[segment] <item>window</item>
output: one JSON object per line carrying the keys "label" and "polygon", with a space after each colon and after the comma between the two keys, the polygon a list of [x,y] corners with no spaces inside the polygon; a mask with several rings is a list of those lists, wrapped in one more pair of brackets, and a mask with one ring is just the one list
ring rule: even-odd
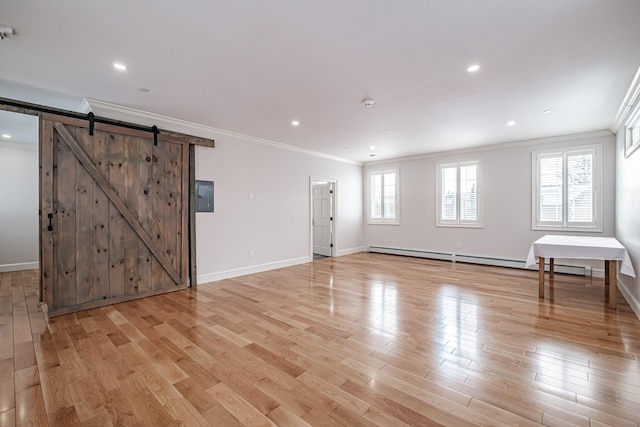
{"label": "window", "polygon": [[373,171],[369,173],[369,223],[386,223],[399,224],[399,205],[398,201],[399,195],[399,177],[398,168],[379,171]]}
{"label": "window", "polygon": [[465,162],[438,164],[437,171],[437,226],[456,226],[481,227],[481,162],[478,160]]}
{"label": "window", "polygon": [[533,218],[532,223],[534,229],[552,230],[556,229],[586,231],[601,231],[600,212],[600,168],[601,146],[597,146],[575,147],[558,150],[533,151],[532,163],[533,175]]}

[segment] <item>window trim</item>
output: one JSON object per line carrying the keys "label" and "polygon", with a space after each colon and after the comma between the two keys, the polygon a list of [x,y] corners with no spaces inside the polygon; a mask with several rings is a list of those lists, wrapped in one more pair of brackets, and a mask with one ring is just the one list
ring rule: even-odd
{"label": "window trim", "polygon": [[[531,218],[532,230],[553,231],[592,232],[603,232],[602,221],[603,217],[602,194],[602,169],[603,165],[602,154],[602,144],[592,144],[593,145],[563,147],[552,149],[536,150],[532,151],[532,189],[531,193],[532,199],[532,213]],[[567,181],[567,156],[572,153],[582,152],[580,151],[594,151],[593,170],[593,190],[594,196],[593,200],[595,205],[593,210],[594,216],[593,224],[582,226],[568,223],[567,212],[568,200]],[[541,224],[539,220],[539,209],[538,205],[539,197],[539,193],[538,160],[539,156],[548,156],[554,154],[561,154],[563,158],[563,189],[562,193],[563,201],[563,207],[562,224]]]}
{"label": "window trim", "polygon": [[[400,167],[394,166],[396,167],[386,167],[367,170],[366,181],[366,207],[367,223],[371,225],[400,225]],[[396,214],[394,219],[384,219],[384,192],[382,195],[382,219],[376,219],[371,217],[371,178],[375,175],[382,175],[382,187],[384,190],[384,174],[392,172],[395,173],[395,192],[396,196],[394,200],[395,206],[395,212]]]}
{"label": "window trim", "polygon": [[640,103],[637,103],[629,116],[629,118],[625,124],[624,145],[624,155],[626,159],[637,150],[640,148]]}
{"label": "window trim", "polygon": [[[483,228],[483,193],[483,182],[482,159],[478,158],[472,160],[436,162],[436,227],[442,227],[471,228]],[[460,166],[477,165],[477,174],[476,178],[477,186],[477,221],[462,221],[460,218]],[[442,197],[442,169],[446,167],[451,167],[456,166],[457,179],[456,208],[456,221],[446,220],[441,219]]]}

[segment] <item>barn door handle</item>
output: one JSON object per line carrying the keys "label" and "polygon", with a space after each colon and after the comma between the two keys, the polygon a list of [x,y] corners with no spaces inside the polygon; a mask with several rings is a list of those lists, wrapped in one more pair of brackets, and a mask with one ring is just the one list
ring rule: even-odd
{"label": "barn door handle", "polygon": [[47,216],[49,220],[49,224],[47,228],[48,231],[53,231],[52,221],[53,215],[52,213],[49,213]]}

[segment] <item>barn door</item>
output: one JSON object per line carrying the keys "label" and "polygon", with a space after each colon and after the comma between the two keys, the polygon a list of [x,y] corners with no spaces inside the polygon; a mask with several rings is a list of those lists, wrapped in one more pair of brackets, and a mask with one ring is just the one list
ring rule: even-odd
{"label": "barn door", "polygon": [[88,121],[44,114],[41,118],[41,264],[43,302],[48,303],[50,315],[55,315],[181,289],[188,285],[189,145],[159,140],[154,144],[153,135],[117,127],[96,124],[91,136]]}

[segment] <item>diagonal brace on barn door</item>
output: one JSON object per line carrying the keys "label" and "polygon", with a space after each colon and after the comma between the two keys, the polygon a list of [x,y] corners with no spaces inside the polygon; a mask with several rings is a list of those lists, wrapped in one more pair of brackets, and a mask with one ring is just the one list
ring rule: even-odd
{"label": "diagonal brace on barn door", "polygon": [[138,236],[140,238],[170,276],[176,284],[181,284],[182,280],[181,276],[171,264],[170,260],[165,256],[161,248],[157,246],[136,219],[135,215],[128,209],[124,203],[102,175],[75,139],[62,123],[54,123],[55,128],[69,148],[77,158],[83,167],[95,181]]}

